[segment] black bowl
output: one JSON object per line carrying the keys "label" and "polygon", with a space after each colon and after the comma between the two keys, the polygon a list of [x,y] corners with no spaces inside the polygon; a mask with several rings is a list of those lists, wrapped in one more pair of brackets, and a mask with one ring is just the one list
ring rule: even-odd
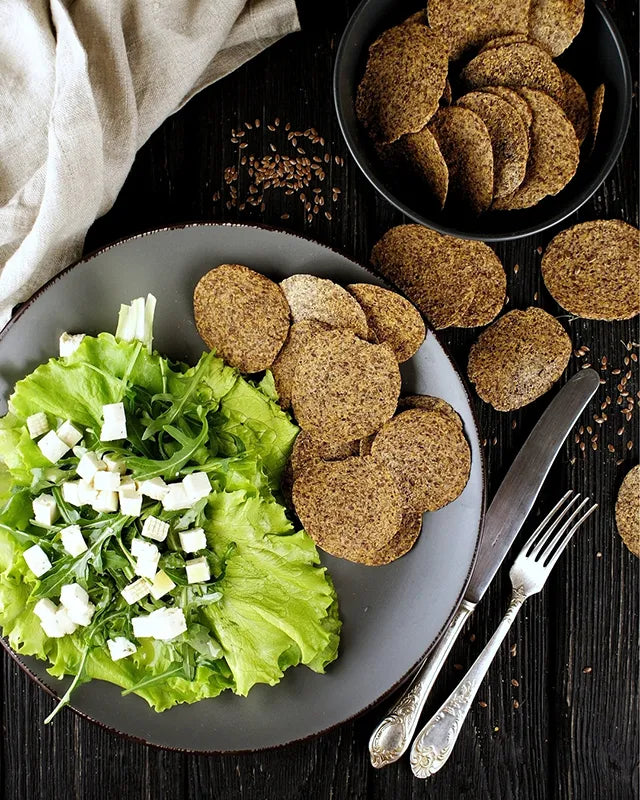
{"label": "black bowl", "polygon": [[419,187],[410,185],[411,181],[395,182],[377,157],[368,136],[356,118],[354,108],[356,90],[364,71],[368,47],[380,33],[401,21],[425,4],[416,1],[400,2],[396,0],[363,0],[351,18],[344,32],[338,49],[334,71],[334,98],[340,126],[352,155],[365,175],[381,195],[413,220],[441,232],[465,238],[493,241],[514,239],[539,232],[562,221],[586,202],[602,183],[612,168],[621,150],[630,122],[632,99],[631,74],[627,55],[619,33],[608,11],[595,0],[587,0],[583,29],[570,47],[557,60],[558,65],[573,73],[589,97],[598,84],[605,83],[604,106],[595,148],[589,155],[589,141],[582,148],[581,161],[575,176],[558,195],[546,198],[532,208],[514,211],[490,211],[478,217],[448,209],[439,211]]}

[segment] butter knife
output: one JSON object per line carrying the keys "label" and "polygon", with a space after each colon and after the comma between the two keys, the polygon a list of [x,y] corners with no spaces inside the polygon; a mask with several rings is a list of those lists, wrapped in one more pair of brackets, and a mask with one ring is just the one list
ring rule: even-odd
{"label": "butter knife", "polygon": [[429,654],[409,688],[396,703],[374,731],[368,743],[372,766],[380,768],[398,760],[408,748],[417,726],[428,695],[443,664],[467,619],[483,596],[531,510],[547,475],[561,447],[579,416],[599,386],[599,375],[594,369],[584,369],[568,381],[545,410],[514,460],[485,515],[483,531],[476,562],[462,602],[448,628],[436,646]]}

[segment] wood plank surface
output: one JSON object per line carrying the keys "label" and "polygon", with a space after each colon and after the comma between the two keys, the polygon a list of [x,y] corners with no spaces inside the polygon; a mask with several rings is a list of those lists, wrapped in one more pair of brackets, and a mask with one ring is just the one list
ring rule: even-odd
{"label": "wood plank surface", "polygon": [[[613,526],[613,502],[622,477],[638,460],[638,412],[619,438],[616,433],[620,418],[616,413],[601,428],[598,451],[592,450],[587,432],[584,457],[571,437],[545,485],[529,527],[568,487],[588,493],[601,507],[560,562],[543,593],[529,601],[497,657],[476,703],[449,764],[427,783],[413,778],[406,759],[380,772],[370,767],[366,741],[387,704],[318,738],[274,751],[246,755],[205,757],[158,750],[117,737],[67,711],[47,727],[41,722],[54,704],[2,653],[2,741],[0,782],[3,798],[29,800],[140,798],[246,800],[534,800],[626,800],[638,796],[638,675],[639,563],[623,546]],[[113,209],[92,227],[86,243],[87,251],[143,230],[187,221],[212,220],[262,222],[311,236],[365,263],[373,243],[403,217],[378,197],[347,153],[331,102],[331,73],[338,40],[356,1],[305,2],[299,3],[303,32],[290,36],[218,84],[202,92],[160,128],[143,147]],[[230,139],[231,130],[259,118],[263,123],[245,136],[256,153],[266,153],[273,134],[265,125],[276,118],[302,130],[315,126],[332,154],[344,157],[344,167],[330,161],[325,184],[341,189],[340,199],[308,222],[298,199],[267,192],[264,210],[227,208],[224,168],[238,163],[242,151]],[[634,118],[623,154],[602,188],[566,223],[615,216],[638,225],[637,98],[637,4],[624,0],[607,2],[624,36],[634,69]],[[548,400],[550,395],[517,412],[500,414],[476,399],[476,408],[487,459],[490,497]],[[507,268],[509,307],[541,306],[560,317],[563,313],[541,285],[539,251],[559,229],[495,247]],[[507,569],[502,571],[447,662],[428,707],[433,710],[472,661],[504,613],[509,591]],[[607,382],[580,422],[586,428],[616,384],[611,365],[624,366],[627,341],[640,342],[638,320],[612,324],[564,318],[576,346],[588,345],[592,362],[608,357]],[[441,334],[462,369],[475,333],[455,329]],[[631,363],[633,394],[639,390],[638,363]],[[572,358],[568,374],[573,374],[587,358]]]}

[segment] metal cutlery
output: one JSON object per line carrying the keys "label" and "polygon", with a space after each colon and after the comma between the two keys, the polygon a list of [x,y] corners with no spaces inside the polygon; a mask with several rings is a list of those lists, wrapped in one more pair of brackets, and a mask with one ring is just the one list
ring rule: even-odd
{"label": "metal cutlery", "polygon": [[586,369],[581,371],[567,382],[545,410],[513,462],[485,515],[484,527],[477,560],[463,600],[447,630],[429,655],[408,689],[392,708],[374,731],[369,742],[371,764],[379,769],[398,760],[409,747],[427,697],[444,662],[465,622],[485,592],[529,513],[558,452],[577,419],[599,386],[599,375],[594,369]]}
{"label": "metal cutlery", "polygon": [[419,733],[412,746],[410,759],[412,771],[417,777],[426,778],[438,771],[450,757],[461,729],[480,685],[519,611],[527,598],[541,591],[557,561],[574,534],[583,523],[597,508],[597,503],[584,510],[590,501],[588,497],[576,506],[580,496],[568,491],[542,522],[524,546],[511,568],[509,573],[512,584],[512,596],[507,612],[492,637],[457,687]]}

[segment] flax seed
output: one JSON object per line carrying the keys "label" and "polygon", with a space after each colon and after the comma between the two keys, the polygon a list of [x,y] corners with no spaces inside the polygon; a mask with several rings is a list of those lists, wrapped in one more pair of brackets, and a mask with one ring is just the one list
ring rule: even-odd
{"label": "flax seed", "polygon": [[478,705],[482,708],[487,708],[488,704],[484,701],[478,701]]}
{"label": "flax seed", "polygon": [[515,687],[518,687],[519,685],[519,683],[517,679],[512,679],[511,681],[511,685]]}
{"label": "flax seed", "polygon": [[513,268],[514,274],[518,274],[519,270],[519,265],[517,264],[515,264]]}

